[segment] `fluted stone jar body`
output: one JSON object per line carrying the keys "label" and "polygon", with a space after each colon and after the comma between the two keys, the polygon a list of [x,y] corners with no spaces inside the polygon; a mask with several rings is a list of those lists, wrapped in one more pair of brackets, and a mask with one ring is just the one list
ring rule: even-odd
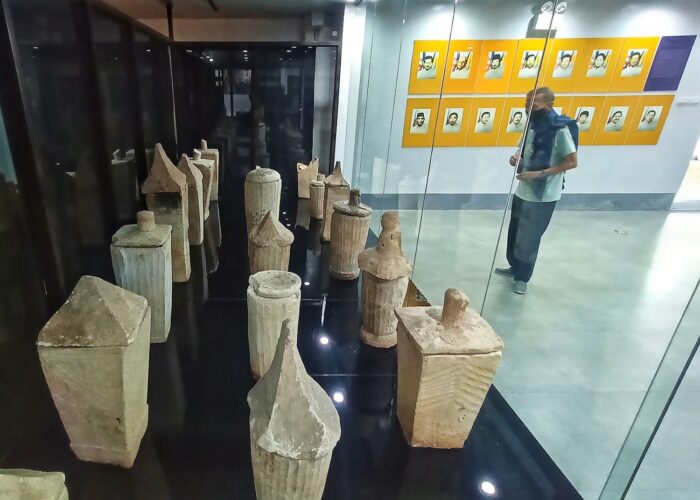
{"label": "fluted stone jar body", "polygon": [[352,189],[348,202],[338,202],[333,207],[333,216],[331,222],[330,266],[329,271],[331,276],[338,279],[351,280],[359,276],[360,269],[358,263],[358,256],[364,250],[367,238],[372,210],[366,205],[360,203],[360,192]]}
{"label": "fluted stone jar body", "polygon": [[361,333],[361,339],[366,343],[375,347],[386,348],[396,345],[397,341],[396,327],[398,321],[395,315],[395,310],[403,305],[409,281],[409,276],[390,280],[381,279],[366,271],[362,272],[362,305],[363,319]]}
{"label": "fluted stone jar body", "polygon": [[319,174],[316,180],[311,182],[309,190],[310,190],[310,217],[314,219],[321,220],[323,219],[324,203],[324,195],[325,187],[323,183],[323,175]]}
{"label": "fluted stone jar body", "polygon": [[257,167],[247,174],[245,184],[245,209],[247,229],[248,233],[252,230],[254,226],[261,222],[264,216],[270,211],[278,218],[281,192],[281,179],[278,173],[271,169]]}

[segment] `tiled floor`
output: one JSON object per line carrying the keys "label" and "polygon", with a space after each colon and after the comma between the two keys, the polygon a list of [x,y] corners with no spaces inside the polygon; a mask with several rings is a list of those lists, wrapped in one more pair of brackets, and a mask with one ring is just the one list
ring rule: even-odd
{"label": "tiled floor", "polygon": [[[585,499],[598,496],[669,341],[700,275],[700,213],[557,211],[545,236],[528,294],[521,297],[511,292],[509,280],[494,275],[485,294],[495,250],[497,267],[505,266],[505,235],[497,249],[502,211],[426,211],[423,215],[413,280],[432,303],[440,303],[446,287],[462,288],[502,336],[507,347],[494,383]],[[418,224],[416,211],[401,212],[406,253],[413,257]],[[676,417],[688,432],[697,433],[696,421],[685,420],[681,410]],[[700,470],[700,462],[696,454],[695,471]]]}

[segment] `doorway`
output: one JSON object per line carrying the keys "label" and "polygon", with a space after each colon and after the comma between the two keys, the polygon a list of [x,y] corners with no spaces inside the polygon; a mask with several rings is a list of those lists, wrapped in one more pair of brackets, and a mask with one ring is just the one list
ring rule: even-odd
{"label": "doorway", "polygon": [[672,210],[695,211],[700,210],[700,137],[694,151],[692,159],[689,163],[687,171],[677,192],[671,207]]}

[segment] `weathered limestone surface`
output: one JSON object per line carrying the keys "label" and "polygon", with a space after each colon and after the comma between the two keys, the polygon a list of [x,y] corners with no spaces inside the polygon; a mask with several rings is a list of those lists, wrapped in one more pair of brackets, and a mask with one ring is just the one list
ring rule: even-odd
{"label": "weathered limestone surface", "polygon": [[294,239],[293,233],[283,226],[272,212],[268,212],[259,224],[254,227],[249,236],[249,254],[250,272],[253,274],[261,271],[272,270],[287,271],[290,257],[290,247]]}
{"label": "weathered limestone surface", "polygon": [[331,241],[331,221],[333,214],[333,206],[336,202],[345,201],[349,201],[350,185],[342,174],[341,165],[340,161],[337,161],[332,174],[324,179],[325,191],[324,190],[323,229],[322,237],[323,241]]}
{"label": "weathered limestone surface", "polygon": [[285,320],[289,320],[288,326],[291,335],[296,343],[299,316],[301,279],[296,274],[279,271],[262,271],[250,276],[247,294],[248,318],[248,333],[251,367],[254,377],[258,378],[267,372],[273,359],[277,346],[282,325]]}
{"label": "weathered limestone surface", "polygon": [[372,211],[370,207],[361,203],[359,190],[353,189],[350,193],[350,198],[348,202],[338,202],[333,205],[333,211],[330,250],[330,261],[329,272],[332,277],[345,280],[351,280],[359,277],[358,257],[364,248],[366,243]]}
{"label": "weathered limestone surface", "polygon": [[401,308],[396,311],[398,322],[398,365],[397,414],[406,439],[411,446],[441,448],[462,448],[482,405],[501,358],[503,343],[490,326],[476,311],[468,309],[468,297],[456,289],[448,289],[445,294],[444,307],[423,307]]}
{"label": "weathered limestone surface", "polygon": [[187,180],[184,174],[178,170],[168,158],[161,145],[157,143],[153,164],[149,175],[142,186],[142,191],[145,195],[148,208],[155,216],[155,223],[172,226],[172,276],[174,282],[185,282],[189,280],[191,270],[189,241],[188,236],[189,227],[188,218],[189,213],[187,187]]}
{"label": "weathered limestone surface", "polygon": [[193,153],[193,158],[192,163],[199,170],[202,175],[203,204],[204,212],[204,220],[208,219],[210,214],[209,205],[211,200],[212,186],[213,181],[212,176],[215,170],[215,160],[206,160],[202,158],[201,150],[195,149]]}
{"label": "weathered limestone surface", "polygon": [[268,212],[272,212],[275,218],[279,218],[279,211],[281,191],[281,179],[279,173],[273,169],[257,167],[247,174],[245,182],[245,211],[248,235],[253,227],[259,223]]}
{"label": "weathered limestone surface", "polygon": [[358,257],[358,265],[363,272],[362,293],[363,325],[361,331],[361,339],[366,343],[375,347],[387,348],[396,345],[397,341],[396,331],[397,319],[395,315],[395,309],[401,306],[404,300],[412,267],[410,262],[402,252],[398,212],[390,211],[383,214],[381,220],[382,229],[377,246],[363,251]]}
{"label": "weathered limestone surface", "polygon": [[214,167],[212,177],[212,182],[210,200],[214,201],[218,201],[219,197],[219,182],[221,165],[219,149],[209,148],[206,140],[201,138],[200,144],[200,148],[202,159],[214,161]]}
{"label": "weathered limestone surface", "polygon": [[51,317],[40,333],[37,342],[41,365],[53,399],[70,440],[71,448],[80,460],[118,465],[127,468],[132,466],[148,422],[147,396],[151,311],[145,298],[92,276],[83,276],[64,305]]}
{"label": "weathered limestone surface", "polygon": [[306,372],[295,345],[295,340],[285,322],[270,369],[249,392],[251,453],[257,500],[320,500],[323,494],[332,451],[340,437],[341,430],[338,414],[330,398]]}
{"label": "weathered limestone surface", "polygon": [[44,472],[25,469],[0,469],[0,500],[69,500],[68,492],[65,486],[65,477],[63,473],[59,472]]}
{"label": "weathered limestone surface", "polygon": [[151,343],[162,343],[167,340],[171,325],[172,295],[171,230],[171,226],[154,224],[154,213],[147,211],[137,212],[137,225],[125,225],[112,236],[111,253],[113,267],[117,284],[121,287],[146,298],[151,308]]}
{"label": "weathered limestone surface", "polygon": [[188,225],[189,223],[188,235],[189,245],[201,245],[203,241],[204,219],[204,209],[203,202],[204,198],[203,191],[203,177],[199,169],[195,167],[190,159],[183,153],[177,167],[186,177],[187,181],[188,205]]}
{"label": "weathered limestone surface", "polygon": [[310,186],[310,214],[311,218],[322,220],[323,219],[325,186],[324,182],[325,176],[322,174],[318,174],[315,180],[311,181]]}
{"label": "weathered limestone surface", "polygon": [[308,166],[301,163],[297,163],[298,189],[298,197],[301,198],[306,199],[310,198],[310,183],[318,176],[319,162],[318,157],[311,160]]}

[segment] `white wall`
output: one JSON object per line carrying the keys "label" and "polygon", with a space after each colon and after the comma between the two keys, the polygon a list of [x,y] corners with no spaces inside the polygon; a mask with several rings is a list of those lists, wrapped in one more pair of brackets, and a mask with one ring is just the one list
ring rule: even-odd
{"label": "white wall", "polygon": [[[453,24],[453,2],[441,4],[409,0],[404,24],[399,1],[386,6],[379,2],[373,24],[372,57],[367,79],[368,97],[365,121],[357,127],[356,139],[361,158],[355,158],[356,182],[365,192],[422,193],[430,167],[427,193],[505,193],[509,190],[512,171],[506,164],[512,148],[401,148],[413,40],[425,39],[448,39],[450,32],[453,39],[525,39],[528,24],[532,16],[532,2],[508,0],[498,3],[458,3]],[[680,184],[700,131],[700,109],[696,106],[678,105],[679,98],[700,96],[700,80],[696,76],[700,67],[700,48],[695,44],[659,142],[657,146],[585,146],[581,148],[578,169],[567,176],[567,193],[674,193]],[[697,0],[644,0],[611,2],[607,0],[571,1],[557,32],[556,38],[683,35],[697,34],[700,23],[700,9]]]}

